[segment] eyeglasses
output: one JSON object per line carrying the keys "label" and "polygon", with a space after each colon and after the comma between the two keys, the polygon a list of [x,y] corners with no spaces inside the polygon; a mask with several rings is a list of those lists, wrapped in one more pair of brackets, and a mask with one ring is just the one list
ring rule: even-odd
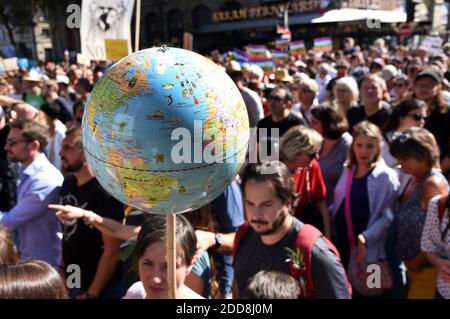
{"label": "eyeglasses", "polygon": [[427,117],[420,114],[408,114],[407,116],[417,121],[426,120],[427,118]]}
{"label": "eyeglasses", "polygon": [[23,139],[21,140],[7,139],[6,144],[7,145],[13,146],[20,142],[24,142],[28,143],[30,141]]}

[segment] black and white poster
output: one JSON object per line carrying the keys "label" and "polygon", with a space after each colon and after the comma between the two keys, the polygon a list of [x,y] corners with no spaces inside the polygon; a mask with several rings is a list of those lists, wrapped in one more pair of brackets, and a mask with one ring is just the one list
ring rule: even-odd
{"label": "black and white poster", "polygon": [[81,34],[81,51],[84,56],[92,60],[106,60],[105,43],[105,39],[124,40],[128,40],[128,50],[131,54],[131,20],[134,7],[134,0],[82,0],[82,14],[80,34]]}

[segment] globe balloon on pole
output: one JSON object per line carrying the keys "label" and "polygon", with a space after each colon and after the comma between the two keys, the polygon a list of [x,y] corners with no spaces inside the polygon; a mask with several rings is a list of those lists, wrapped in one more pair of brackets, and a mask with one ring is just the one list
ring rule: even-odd
{"label": "globe balloon on pole", "polygon": [[166,214],[186,212],[202,207],[221,194],[234,178],[245,159],[250,134],[248,117],[244,101],[237,87],[224,70],[205,57],[183,49],[162,47],[138,51],[115,63],[96,84],[87,101],[82,124],[84,151],[89,164],[102,186],[118,200],[149,213]]}

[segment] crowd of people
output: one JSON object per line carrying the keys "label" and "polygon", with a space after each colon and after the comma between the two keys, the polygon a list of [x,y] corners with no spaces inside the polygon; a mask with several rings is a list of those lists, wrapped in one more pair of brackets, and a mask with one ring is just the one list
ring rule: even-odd
{"label": "crowd of people", "polygon": [[[235,81],[247,108],[250,126],[258,129],[259,162],[245,164],[237,177],[221,196],[203,208],[176,217],[176,284],[179,298],[333,298],[450,299],[450,200],[448,196],[450,165],[450,43],[444,45],[441,53],[432,53],[423,48],[414,49],[406,46],[391,48],[380,38],[367,48],[358,47],[352,38],[345,38],[343,50],[320,54],[310,51],[301,56],[292,57],[270,72],[255,65],[244,65],[216,52],[209,57]],[[0,76],[0,298],[116,298],[139,299],[168,297],[166,238],[165,220],[162,216],[146,214],[120,203],[103,189],[89,166],[83,153],[81,125],[85,104],[94,85],[107,70],[106,61],[87,65],[47,62],[38,69],[9,72]],[[78,285],[67,286],[69,265],[79,265],[81,277]],[[373,287],[368,285],[369,265],[379,265],[380,271]],[[21,286],[11,284],[20,277]]]}

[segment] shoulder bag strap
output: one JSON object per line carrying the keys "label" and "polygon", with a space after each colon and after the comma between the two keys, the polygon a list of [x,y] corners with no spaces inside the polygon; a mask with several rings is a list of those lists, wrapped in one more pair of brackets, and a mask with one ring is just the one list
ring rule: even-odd
{"label": "shoulder bag strap", "polygon": [[351,211],[350,200],[351,188],[353,173],[352,169],[348,169],[348,173],[346,182],[345,197],[345,201],[344,205],[345,211],[345,215],[347,227],[347,232],[350,248],[351,249],[355,248],[355,238],[353,230],[353,226],[352,222]]}

